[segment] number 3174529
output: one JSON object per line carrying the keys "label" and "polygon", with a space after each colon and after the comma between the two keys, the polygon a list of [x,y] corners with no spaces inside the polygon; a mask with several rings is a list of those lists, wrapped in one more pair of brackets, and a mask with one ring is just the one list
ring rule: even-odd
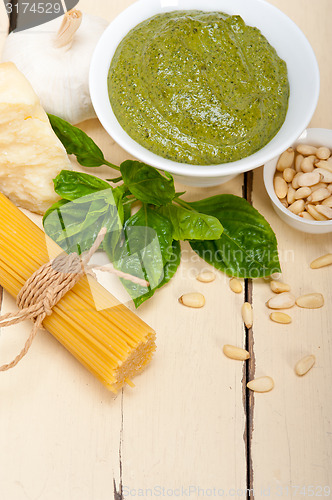
{"label": "number 3174529", "polygon": [[10,3],[5,3],[7,13],[10,14],[16,13],[17,14],[35,13],[38,14],[60,14],[63,10],[61,2],[52,3],[50,2],[36,2],[32,3],[28,2],[22,2],[14,4]]}

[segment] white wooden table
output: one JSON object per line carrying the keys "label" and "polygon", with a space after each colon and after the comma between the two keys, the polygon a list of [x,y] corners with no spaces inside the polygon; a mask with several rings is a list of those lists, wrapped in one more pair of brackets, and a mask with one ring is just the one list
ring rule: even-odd
{"label": "white wooden table", "polygon": [[[246,194],[271,224],[277,235],[284,280],[290,283],[295,294],[317,291],[324,293],[326,304],[321,310],[292,310],[293,322],[287,326],[274,324],[269,319],[265,302],[271,294],[267,280],[259,280],[247,284],[247,295],[237,296],[230,291],[227,278],[219,272],[215,283],[201,284],[192,277],[200,270],[209,267],[184,244],[181,268],[174,279],[138,310],[138,314],[157,331],[158,350],[151,365],[136,381],[136,389],[127,388],[115,399],[48,333],[40,331],[27,357],[15,369],[0,375],[0,500],[103,500],[130,498],[188,497],[198,499],[206,496],[261,499],[325,497],[324,487],[332,487],[332,354],[331,287],[332,267],[314,271],[308,267],[312,259],[331,251],[332,236],[312,236],[293,231],[274,214],[262,183],[262,169],[258,169],[244,181],[243,175],[215,189],[187,189],[187,199],[197,199],[221,193]],[[332,128],[331,0],[272,0],[274,4],[291,17],[302,29],[314,47],[320,66],[322,82],[320,100],[311,126]],[[23,344],[31,325],[27,323],[0,333],[0,364],[11,358]],[[111,140],[96,120],[81,125],[95,139],[110,160],[117,164],[127,158],[127,154]],[[79,6],[82,10],[112,19],[132,0],[81,0]],[[271,393],[252,396],[246,389],[247,380],[259,375],[271,375],[277,385]],[[223,356],[223,343],[248,346],[253,358],[246,367]],[[206,297],[206,308],[192,311],[178,304],[177,299],[184,291],[202,291]],[[316,367],[303,379],[296,377],[292,368],[297,360],[312,352],[318,357]],[[254,306],[254,329],[245,334],[239,310],[248,296]],[[3,292],[1,313],[16,308],[13,300]],[[7,30],[7,18],[1,4],[1,36],[4,40]],[[103,176],[107,169],[100,168],[93,172]]]}

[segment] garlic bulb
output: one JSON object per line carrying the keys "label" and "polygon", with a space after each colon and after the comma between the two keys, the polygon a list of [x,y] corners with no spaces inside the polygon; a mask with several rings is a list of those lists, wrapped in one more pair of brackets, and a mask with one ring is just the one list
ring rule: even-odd
{"label": "garlic bulb", "polygon": [[10,34],[6,40],[2,57],[2,61],[12,61],[29,81],[40,99],[42,105],[47,112],[58,116],[73,124],[95,117],[89,91],[89,67],[93,52],[98,41],[108,24],[106,20],[86,14],[82,15],[80,11],[73,10],[66,13],[63,19],[58,18],[39,26],[19,32]]}

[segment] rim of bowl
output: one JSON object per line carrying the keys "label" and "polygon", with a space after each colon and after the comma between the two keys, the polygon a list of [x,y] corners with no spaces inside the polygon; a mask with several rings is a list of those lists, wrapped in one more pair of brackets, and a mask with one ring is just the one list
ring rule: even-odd
{"label": "rim of bowl", "polygon": [[[116,121],[117,127],[110,125],[103,114],[104,108],[98,103],[98,57],[104,50],[105,41],[116,25],[122,24],[129,12],[134,11],[141,5],[156,6],[156,0],[137,0],[118,15],[108,26],[98,42],[93,55],[90,67],[89,78],[90,93],[92,102],[99,120],[106,131],[124,150],[141,161],[174,174],[192,177],[202,177],[206,178],[240,174],[258,167],[266,163],[282,153],[285,149],[285,145],[275,146],[267,154],[264,150],[278,135],[284,126],[284,124],[273,138],[262,148],[253,154],[239,160],[222,164],[198,165],[176,162],[165,158],[154,153],[138,143],[123,129],[114,114],[110,102],[109,104],[111,113]],[[250,0],[255,3],[264,5],[270,10],[278,13],[284,20],[297,34],[308,51],[307,55],[314,70],[312,76],[314,83],[315,92],[306,111],[305,117],[289,136],[288,144],[293,143],[308,125],[315,111],[319,97],[320,85],[320,75],[318,63],[313,49],[308,40],[297,24],[279,9],[264,0]],[[160,13],[178,9],[176,5],[171,5],[169,10],[161,9]],[[112,49],[109,65],[118,46],[119,42]],[[210,0],[215,2],[218,11],[218,0]],[[151,12],[147,19],[156,13]],[[129,32],[131,27],[122,38]],[[141,20],[137,24],[145,21]]]}
{"label": "rim of bowl", "polygon": [[[273,182],[274,173],[276,169],[277,158],[274,158],[265,164],[263,170],[263,174],[264,184],[269,197],[276,207],[281,210],[284,214],[295,221],[302,223],[308,226],[320,226],[324,227],[332,225],[332,220],[322,221],[313,221],[306,219],[294,214],[289,210],[283,206],[276,194],[274,189]],[[313,131],[326,133],[327,132],[331,134],[331,145],[332,143],[332,129],[320,128],[306,128],[302,133],[291,145],[292,147],[296,146],[304,135]],[[274,170],[272,178],[272,182],[268,175],[272,169]],[[310,138],[307,140],[310,141]]]}

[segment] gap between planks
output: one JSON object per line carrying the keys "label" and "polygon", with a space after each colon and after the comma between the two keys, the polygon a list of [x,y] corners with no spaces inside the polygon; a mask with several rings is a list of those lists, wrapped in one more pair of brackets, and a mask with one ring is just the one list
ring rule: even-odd
{"label": "gap between planks", "polygon": [[[254,498],[251,494],[253,491],[254,485],[252,455],[252,439],[254,423],[254,393],[247,388],[247,382],[253,379],[255,375],[255,365],[254,338],[253,327],[249,329],[245,327],[245,349],[249,352],[250,356],[249,360],[244,364],[243,373],[243,399],[246,422],[246,426],[244,436],[246,451],[246,457],[247,475],[246,479],[247,485],[247,498],[253,500]],[[253,177],[253,171],[244,172],[243,196],[252,206]],[[253,297],[253,281],[250,279],[245,279],[245,291],[244,300],[252,305]]]}

